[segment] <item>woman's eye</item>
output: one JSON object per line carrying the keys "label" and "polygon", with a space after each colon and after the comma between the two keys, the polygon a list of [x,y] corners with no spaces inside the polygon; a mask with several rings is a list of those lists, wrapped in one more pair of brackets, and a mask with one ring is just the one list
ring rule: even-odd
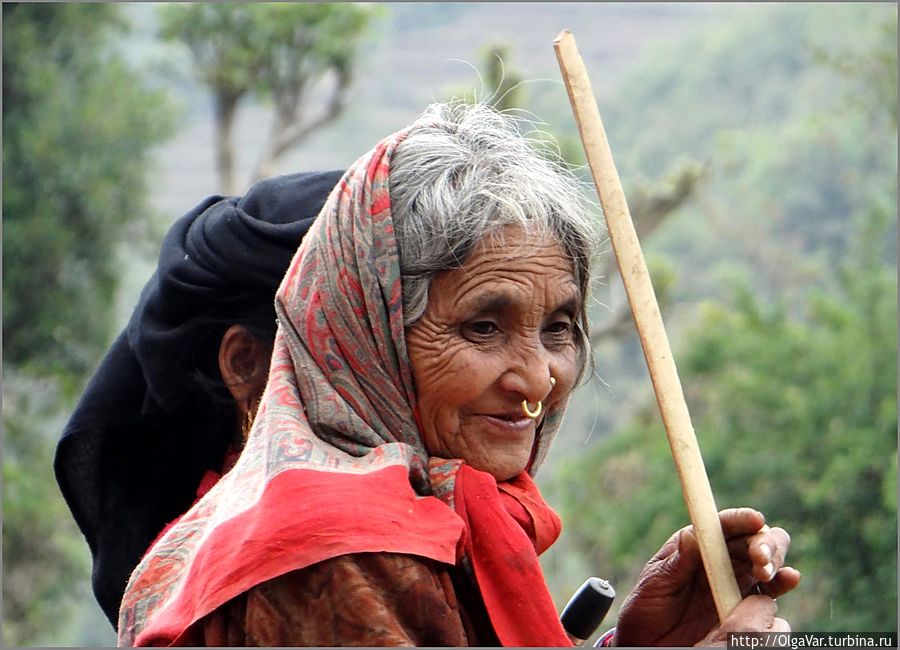
{"label": "woman's eye", "polygon": [[571,320],[559,320],[551,323],[546,327],[545,331],[550,334],[556,336],[568,335],[571,334],[573,326]]}
{"label": "woman's eye", "polygon": [[499,331],[499,329],[495,323],[491,321],[475,321],[477,322],[468,323],[465,329],[471,334],[480,337],[489,336]]}

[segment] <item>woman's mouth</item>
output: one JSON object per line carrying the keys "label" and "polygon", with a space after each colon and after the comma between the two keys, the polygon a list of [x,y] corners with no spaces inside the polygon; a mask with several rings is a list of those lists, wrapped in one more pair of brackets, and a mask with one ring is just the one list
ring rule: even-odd
{"label": "woman's mouth", "polygon": [[480,416],[495,426],[512,431],[524,431],[530,429],[536,421],[525,416],[520,412],[517,413],[485,414]]}

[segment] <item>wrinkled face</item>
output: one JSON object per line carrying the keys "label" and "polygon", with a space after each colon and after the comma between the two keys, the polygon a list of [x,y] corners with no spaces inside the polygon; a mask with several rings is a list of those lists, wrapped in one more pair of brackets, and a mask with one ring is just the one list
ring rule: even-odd
{"label": "wrinkled face", "polygon": [[[541,241],[516,227],[507,227],[500,248],[482,242],[462,268],[439,273],[432,281],[427,308],[422,317],[405,333],[418,397],[420,425],[427,452],[435,457],[463,459],[474,468],[489,472],[499,481],[514,477],[529,466],[537,429],[544,415],[535,420],[525,417],[521,402],[525,399],[533,410],[538,401],[543,401],[544,411],[566,397],[573,387],[577,370],[575,323],[582,299],[569,262],[560,246],[551,240]],[[550,376],[557,380],[551,388]]]}

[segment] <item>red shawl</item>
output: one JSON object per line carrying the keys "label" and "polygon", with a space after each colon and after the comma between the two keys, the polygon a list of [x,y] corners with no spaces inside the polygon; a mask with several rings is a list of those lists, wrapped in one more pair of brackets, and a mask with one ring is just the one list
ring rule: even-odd
{"label": "red shawl", "polygon": [[[559,519],[541,498],[528,473],[498,485],[493,478],[458,461],[429,458],[418,433],[416,398],[404,338],[399,267],[388,192],[390,163],[395,148],[417,123],[383,141],[349,169],[332,194],[294,258],[275,298],[279,324],[267,386],[247,444],[236,465],[156,542],[132,574],[120,608],[119,645],[162,645],[174,643],[189,626],[242,592],[278,576],[342,554],[365,552],[407,553],[470,569],[499,639],[505,646],[569,646],[536,558],[560,533]],[[539,464],[561,419],[561,408],[546,415],[530,472]]]}

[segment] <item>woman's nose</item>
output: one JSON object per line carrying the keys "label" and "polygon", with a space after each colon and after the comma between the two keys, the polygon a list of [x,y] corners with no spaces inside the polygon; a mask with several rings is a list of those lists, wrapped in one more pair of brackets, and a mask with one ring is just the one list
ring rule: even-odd
{"label": "woman's nose", "polygon": [[544,350],[532,350],[532,354],[519,359],[518,363],[512,364],[510,368],[501,378],[501,387],[505,390],[515,393],[517,400],[524,400],[530,403],[534,404],[543,400],[549,395],[553,387],[549,359]]}

